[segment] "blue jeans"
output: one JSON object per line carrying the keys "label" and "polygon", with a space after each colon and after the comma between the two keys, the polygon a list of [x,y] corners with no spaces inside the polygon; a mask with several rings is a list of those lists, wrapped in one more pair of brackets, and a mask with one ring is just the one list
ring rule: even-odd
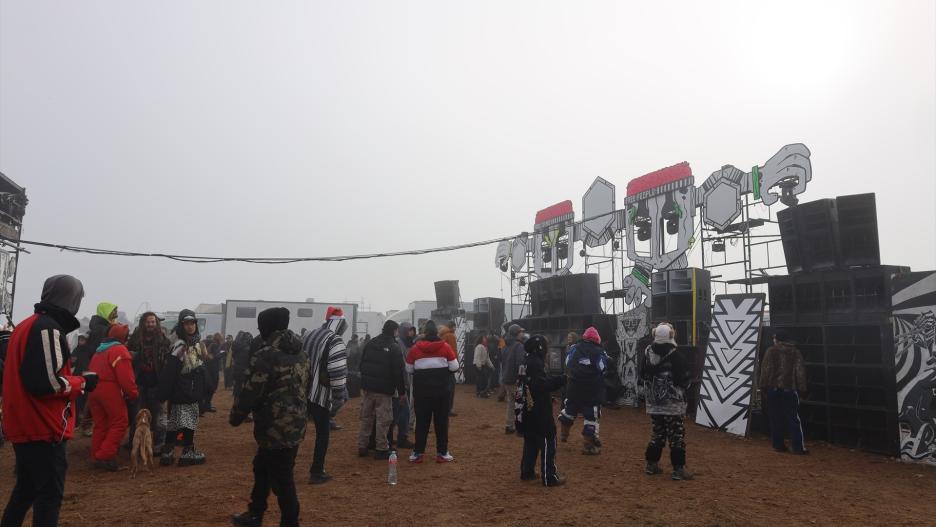
{"label": "blue jeans", "polygon": [[800,453],[804,451],[804,440],[801,422],[798,414],[799,402],[799,395],[795,390],[772,388],[767,391],[768,412],[773,448],[779,450],[785,449],[784,438],[785,432],[789,434],[792,452]]}
{"label": "blue jeans", "polygon": [[406,396],[392,399],[392,409],[394,417],[394,423],[397,427],[398,435],[397,440],[397,444],[406,440],[409,429],[409,422],[410,412]]}

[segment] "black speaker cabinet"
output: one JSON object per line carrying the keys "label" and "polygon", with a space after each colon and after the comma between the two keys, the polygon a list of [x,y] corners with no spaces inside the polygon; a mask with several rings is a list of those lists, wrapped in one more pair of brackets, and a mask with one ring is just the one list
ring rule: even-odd
{"label": "black speaker cabinet", "polygon": [[492,329],[499,328],[505,319],[505,300],[501,298],[489,297],[476,298],[473,302],[473,321],[475,329]]}
{"label": "black speaker cabinet", "polygon": [[869,266],[875,266],[880,265],[880,255],[876,209],[876,201],[874,193],[853,195],[836,197],[836,205],[838,216],[838,220],[841,262],[844,267]]}
{"label": "black speaker cabinet", "polygon": [[594,274],[573,274],[536,280],[530,283],[530,292],[533,316],[558,316],[568,314],[596,314],[601,312],[598,275]]}
{"label": "black speaker cabinet", "polygon": [[709,271],[695,268],[655,272],[651,279],[651,290],[652,296],[651,319],[654,324],[665,321],[673,324],[677,334],[676,341],[682,345],[696,345],[707,341],[709,324],[711,320],[711,276]]}
{"label": "black speaker cabinet", "polygon": [[437,309],[457,309],[461,307],[460,302],[459,284],[457,280],[448,280],[446,281],[439,281],[434,283],[436,296]]}
{"label": "black speaker cabinet", "polygon": [[836,269],[841,265],[837,208],[835,199],[823,199],[816,201],[800,204],[778,212],[777,216],[789,274]]}

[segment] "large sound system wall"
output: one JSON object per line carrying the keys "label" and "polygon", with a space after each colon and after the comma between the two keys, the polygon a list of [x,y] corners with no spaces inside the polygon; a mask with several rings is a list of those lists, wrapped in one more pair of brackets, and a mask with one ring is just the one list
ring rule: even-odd
{"label": "large sound system wall", "polygon": [[599,292],[599,279],[597,274],[572,274],[536,280],[530,283],[530,293],[533,316],[550,316],[570,314],[590,314],[601,313],[601,302]]}
{"label": "large sound system wall", "polygon": [[866,266],[876,266],[880,264],[875,195],[867,194],[840,196],[834,199],[824,199],[797,205],[778,212],[777,217],[788,273],[793,274]]}
{"label": "large sound system wall", "polygon": [[848,271],[815,272],[807,275],[774,277],[769,282],[771,330],[782,329],[790,334],[804,358],[808,388],[801,401],[800,412],[806,437],[895,456],[898,450],[896,385],[893,337],[890,321],[892,277],[910,271],[906,267],[878,266]]}
{"label": "large sound system wall", "polygon": [[565,354],[567,337],[570,332],[575,332],[580,338],[587,327],[594,326],[601,337],[603,346],[611,358],[617,358],[620,354],[620,348],[616,340],[617,322],[617,315],[596,313],[598,314],[584,314],[549,316],[532,316],[511,322],[521,325],[530,334],[539,334],[545,336],[549,342],[549,351],[546,358],[546,366],[549,371],[555,373],[564,371],[563,358]]}
{"label": "large sound system wall", "polygon": [[499,329],[505,320],[505,300],[501,298],[491,297],[476,298],[473,302],[473,327],[476,329],[483,329],[488,330],[495,329]]}

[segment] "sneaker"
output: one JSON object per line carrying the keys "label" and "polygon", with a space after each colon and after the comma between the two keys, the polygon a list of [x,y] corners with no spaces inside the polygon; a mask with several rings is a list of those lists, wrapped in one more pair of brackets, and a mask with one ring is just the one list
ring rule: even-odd
{"label": "sneaker", "polygon": [[374,459],[377,460],[388,460],[390,456],[390,451],[388,450],[379,450],[375,451]]}
{"label": "sneaker", "polygon": [[565,477],[560,475],[556,474],[554,478],[545,482],[544,481],[544,486],[551,487],[560,486],[564,485],[567,481]]}
{"label": "sneaker", "polygon": [[194,447],[185,447],[182,454],[177,462],[178,466],[188,466],[201,465],[206,462],[206,458],[204,454],[195,450]]}
{"label": "sneaker", "polygon": [[263,514],[256,514],[249,511],[231,517],[231,524],[238,527],[262,527]]}
{"label": "sneaker", "polygon": [[367,457],[369,454],[369,450],[366,448],[360,448],[359,446],[358,451],[358,456],[361,457]]}
{"label": "sneaker", "polygon": [[313,485],[323,484],[333,479],[332,476],[324,472],[310,474],[309,483]]}
{"label": "sneaker", "polygon": [[97,469],[105,470],[111,472],[115,472],[119,469],[116,460],[117,459],[111,459],[107,460],[95,460],[93,463],[93,467]]}
{"label": "sneaker", "polygon": [[408,440],[407,439],[403,439],[399,441],[397,445],[398,449],[412,449],[414,448],[414,444]]}
{"label": "sneaker", "polygon": [[329,422],[329,426],[331,431],[338,431],[343,429],[343,427],[337,423],[333,418]]}
{"label": "sneaker", "polygon": [[644,472],[648,475],[656,475],[662,473],[662,469],[657,462],[651,462],[647,461]]}
{"label": "sneaker", "polygon": [[409,462],[416,464],[419,464],[423,462],[424,455],[421,453],[412,452],[409,457]]}
{"label": "sneaker", "polygon": [[450,453],[446,452],[445,453],[441,453],[437,454],[437,458],[436,459],[437,463],[443,463],[452,462],[456,459]]}
{"label": "sneaker", "polygon": [[687,470],[684,466],[675,468],[672,474],[672,479],[677,481],[682,480],[690,480],[694,479],[693,474]]}

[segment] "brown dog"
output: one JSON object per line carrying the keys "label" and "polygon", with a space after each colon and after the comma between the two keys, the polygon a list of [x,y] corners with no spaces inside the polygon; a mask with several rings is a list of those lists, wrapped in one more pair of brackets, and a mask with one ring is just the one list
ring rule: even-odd
{"label": "brown dog", "polygon": [[132,442],[131,459],[131,478],[135,477],[140,463],[149,470],[153,469],[153,449],[151,425],[152,416],[149,410],[144,408],[137,413],[136,420],[135,431]]}

